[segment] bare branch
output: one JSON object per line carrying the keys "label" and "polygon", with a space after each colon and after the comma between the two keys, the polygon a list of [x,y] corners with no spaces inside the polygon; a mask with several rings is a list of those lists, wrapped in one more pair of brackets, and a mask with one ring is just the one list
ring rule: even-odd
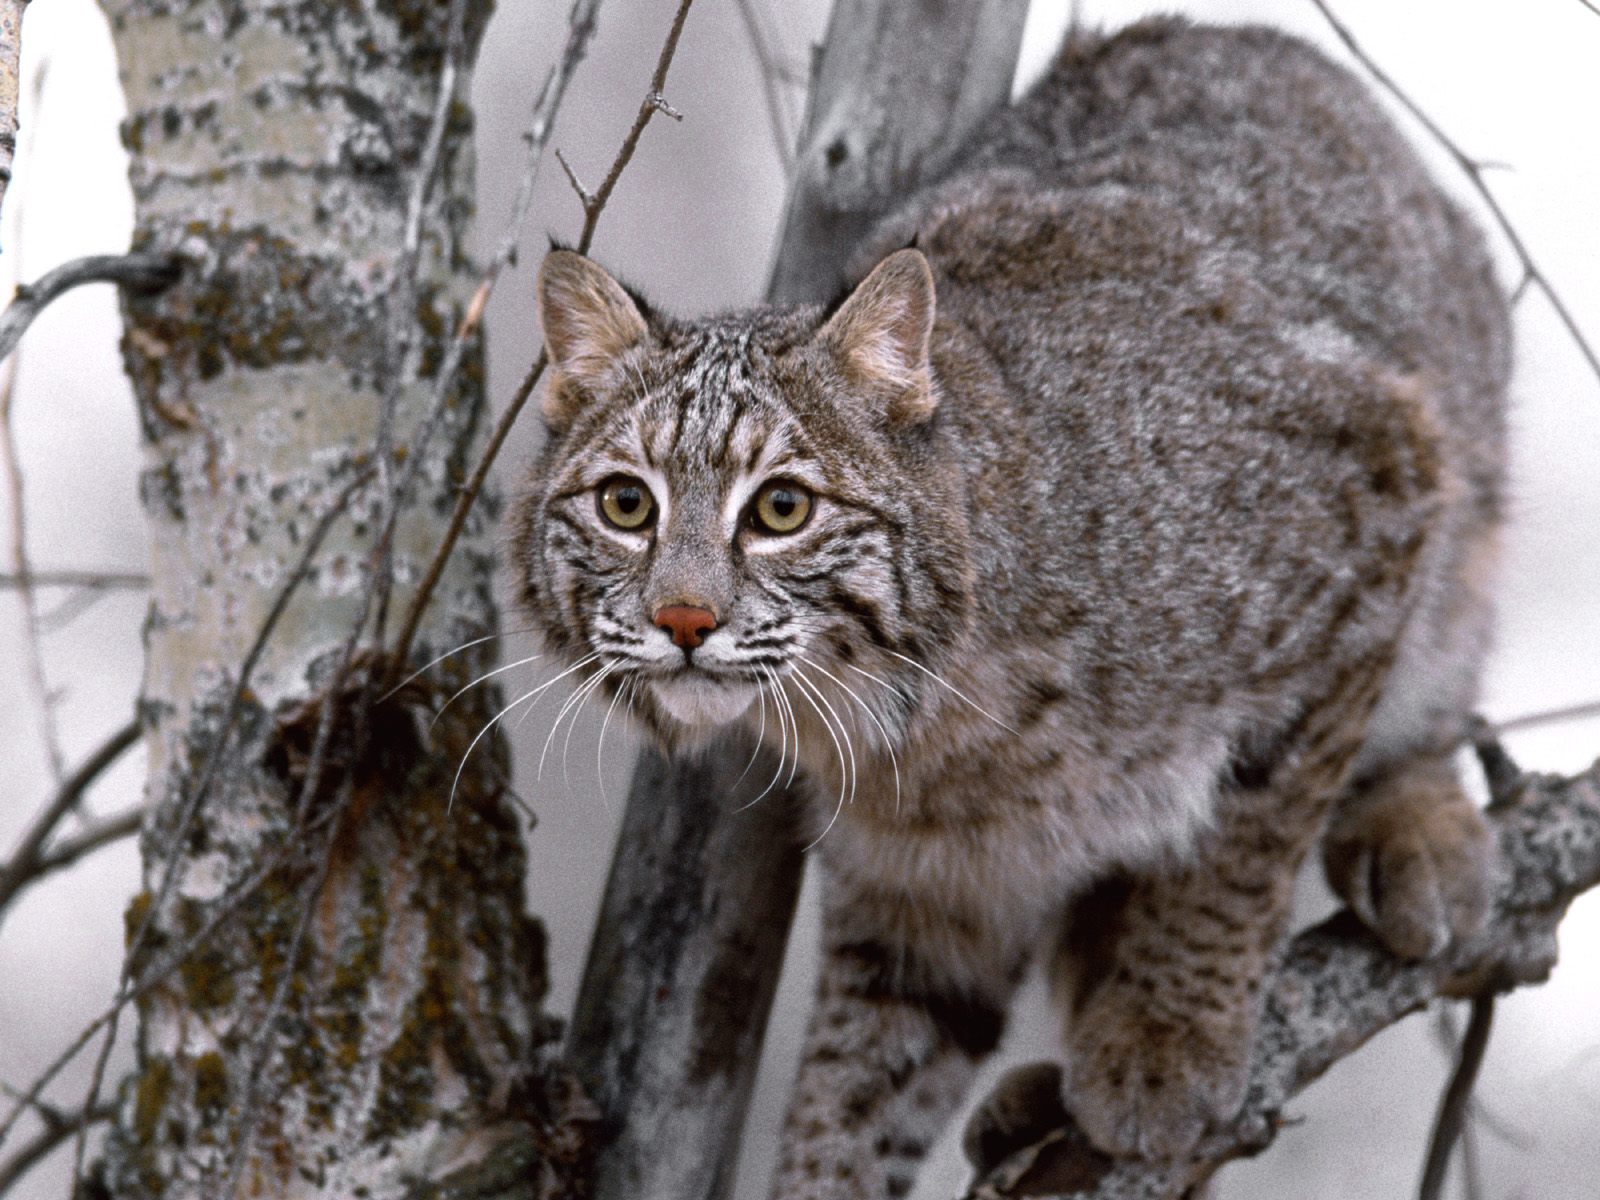
{"label": "bare branch", "polygon": [[1325,0],[1311,0],[1349,51],[1384,89],[1390,93],[1449,155],[1467,177],[1509,244],[1524,272],[1524,284],[1518,286],[1519,294],[1529,283],[1543,293],[1596,379],[1600,384],[1600,358],[1555,288],[1533,260],[1516,228],[1485,181],[1485,165],[1469,157],[1413,99],[1376,63],[1358,42],[1351,31],[1333,12]]}
{"label": "bare branch", "polygon": [[[30,570],[26,583],[35,588],[64,588],[98,590],[144,590],[149,588],[151,581],[147,574],[128,572],[102,572],[71,570]],[[0,572],[0,589],[9,590],[25,586],[22,575],[14,572]]]}
{"label": "bare branch", "polygon": [[1531,713],[1503,720],[1488,727],[1491,733],[1497,736],[1554,723],[1600,717],[1600,699]]}
{"label": "bare branch", "polygon": [[[461,488],[449,522],[428,569],[415,594],[390,661],[395,678],[404,670],[417,627],[500,450],[547,366],[546,353],[542,350],[494,428],[467,483]],[[652,76],[649,90],[603,182],[594,194],[587,194],[558,152],[558,158],[579,195],[586,218],[575,249],[585,254],[592,243],[596,225],[652,114],[663,109],[675,114],[661,97],[687,14],[693,0],[681,0]],[[529,162],[519,203],[491,270],[496,273],[514,254],[515,238],[523,219],[553,117],[571,73],[584,53],[593,25],[597,0],[576,0],[569,21],[569,37],[554,90],[548,78],[540,100],[551,99],[542,116],[536,109],[534,131],[529,137]],[[457,334],[456,346],[464,345],[465,332]]]}
{"label": "bare branch", "polygon": [[1441,1100],[1431,1136],[1419,1191],[1419,1200],[1437,1200],[1441,1197],[1451,1154],[1468,1121],[1473,1089],[1488,1044],[1494,1009],[1494,996],[1490,994],[1473,997],[1468,1027],[1462,1040],[1456,1064]]}
{"label": "bare branch", "polygon": [[182,267],[172,256],[162,254],[130,253],[121,255],[94,255],[73,260],[49,272],[33,283],[19,286],[13,299],[0,317],[0,359],[8,356],[31,324],[44,309],[66,292],[89,283],[112,282],[140,294],[156,294],[175,283]]}
{"label": "bare branch", "polygon": [[[569,15],[567,40],[558,63],[546,73],[525,139],[527,146],[526,163],[518,196],[493,258],[484,273],[439,370],[433,406],[417,437],[424,442],[447,408],[449,390],[501,272],[515,261],[517,245],[531,205],[542,158],[570,80],[584,57],[596,27],[599,0],[575,0]],[[505,436],[510,424],[502,420],[484,453],[472,483],[461,493],[445,536],[409,608],[393,652],[391,683],[404,670],[421,617],[444,569],[470,509]],[[420,455],[411,454],[412,462],[420,461]]]}
{"label": "bare branch", "polygon": [[52,863],[52,855],[45,852],[47,842],[64,817],[79,803],[90,786],[138,740],[141,731],[137,721],[131,721],[109,737],[63,782],[20,841],[6,864],[0,868],[0,915],[4,912],[17,893],[61,864]]}
{"label": "bare branch", "polygon": [[1484,742],[1484,763],[1495,799],[1489,815],[1499,839],[1503,878],[1491,922],[1483,934],[1435,961],[1404,962],[1387,953],[1348,910],[1294,938],[1271,985],[1244,1108],[1229,1126],[1207,1137],[1191,1160],[1173,1165],[1111,1159],[1091,1149],[1074,1127],[1060,1130],[988,1171],[969,1195],[974,1200],[1046,1196],[1087,1200],[1162,1200],[1185,1195],[1229,1160],[1259,1152],[1273,1140],[1292,1097],[1372,1036],[1440,997],[1482,996],[1545,979],[1556,958],[1556,928],[1573,898],[1600,884],[1600,762],[1575,778],[1507,773],[1502,749]]}
{"label": "bare branch", "polygon": [[111,1119],[115,1112],[115,1103],[108,1102],[70,1116],[49,1110],[38,1110],[48,1114],[44,1129],[31,1140],[23,1145],[8,1159],[0,1163],[0,1197],[7,1195],[18,1181],[60,1145],[80,1130]]}
{"label": "bare branch", "polygon": [[690,8],[694,0],[680,0],[679,4],[650,81],[649,89],[606,175],[597,189],[584,205],[585,220],[578,244],[578,253],[585,253],[592,242],[595,227],[604,208],[634,153],[645,129],[655,112],[662,111],[677,118],[682,118],[664,99],[667,77]]}
{"label": "bare branch", "polygon": [[133,835],[139,831],[143,814],[139,808],[114,816],[95,821],[80,833],[70,838],[64,839],[47,854],[41,864],[40,875],[47,874],[66,868],[82,858],[114,842]]}
{"label": "bare branch", "polygon": [[736,0],[736,7],[757,60],[770,132],[777,155],[786,175],[792,173],[795,157],[796,119],[789,106],[783,86],[784,81],[778,60],[770,45],[752,0]]}
{"label": "bare branch", "polygon": [[20,605],[27,680],[51,779],[59,786],[65,774],[64,754],[55,715],[55,698],[49,685],[43,650],[41,619],[31,577],[31,566],[27,545],[27,493],[15,434],[14,411],[15,363],[0,366],[5,375],[0,381],[0,466],[8,502],[9,559],[14,571]]}

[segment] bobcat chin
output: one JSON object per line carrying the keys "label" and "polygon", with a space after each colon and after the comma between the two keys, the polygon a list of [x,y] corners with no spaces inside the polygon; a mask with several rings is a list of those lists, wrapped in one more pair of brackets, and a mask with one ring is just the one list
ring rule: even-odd
{"label": "bobcat chin", "polygon": [[549,435],[513,518],[518,587],[548,643],[671,748],[741,725],[802,771],[807,833],[826,865],[824,965],[775,1185],[782,1200],[898,1196],[1001,1033],[1012,992],[1034,954],[1051,959],[1063,1018],[1062,1069],[1025,1075],[1028,1097],[1050,1088],[1098,1145],[1113,1153],[1178,1158],[1239,1107],[1266,977],[1285,930],[1296,868],[1320,843],[1331,881],[1397,954],[1432,955],[1483,923],[1494,866],[1488,837],[1449,765],[1488,641],[1491,565],[1503,501],[1507,313],[1477,231],[1440,192],[1364,88],[1305,44],[1273,31],[1157,21],[1070,45],[1038,87],[979,131],[944,177],[915,192],[860,248],[861,283],[838,304],[679,320],[656,311],[587,258],[556,250],[542,264],[537,291],[550,368],[541,401]]}

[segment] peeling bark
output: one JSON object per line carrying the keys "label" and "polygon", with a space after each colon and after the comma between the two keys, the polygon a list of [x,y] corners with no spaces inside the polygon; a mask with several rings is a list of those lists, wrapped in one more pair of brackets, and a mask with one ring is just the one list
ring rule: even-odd
{"label": "peeling bark", "polygon": [[1556,960],[1556,930],[1573,898],[1600,884],[1600,763],[1571,779],[1510,772],[1496,745],[1486,747],[1496,802],[1489,813],[1498,835],[1504,870],[1493,916],[1486,932],[1437,961],[1406,963],[1387,953],[1348,910],[1295,937],[1273,982],[1258,1038],[1245,1107],[1229,1126],[1207,1137],[1189,1161],[1173,1164],[1115,1161],[1092,1149],[1070,1124],[985,1172],[968,1194],[968,1200],[1048,1197],[1052,1200],[1170,1200],[1199,1195],[1205,1182],[1226,1162],[1261,1152],[1274,1140],[1290,1100],[1337,1061],[1392,1024],[1442,997],[1459,998],[1544,981]]}
{"label": "peeling bark", "polygon": [[[146,442],[141,491],[149,531],[152,587],[141,711],[150,763],[142,844],[145,889],[129,910],[130,978],[139,981],[229,905],[236,910],[203,945],[138,1001],[137,1072],[124,1084],[105,1177],[117,1197],[271,1196],[578,1195],[587,1105],[548,1063],[543,930],[523,913],[524,849],[503,795],[504,749],[486,738],[454,781],[470,742],[497,705],[492,693],[463,697],[429,731],[428,710],[487,666],[488,651],[456,654],[417,683],[377,702],[365,681],[385,666],[363,650],[347,680],[333,679],[380,570],[390,571],[397,605],[426,566],[483,413],[481,345],[469,354],[386,556],[375,553],[388,474],[372,464],[385,399],[403,370],[391,424],[395,463],[404,463],[444,349],[477,282],[462,247],[471,208],[470,110],[452,101],[411,282],[403,246],[409,197],[444,74],[448,5],[411,0],[106,0],[126,90],[137,250],[180,258],[182,278],[160,297],[125,297],[124,353]],[[480,505],[420,627],[413,654],[420,664],[497,627],[490,591],[490,505]],[[376,474],[336,520],[244,682],[240,666],[316,526],[364,473]],[[488,0],[464,6],[467,60],[488,15]],[[324,771],[308,783],[323,719],[332,720]]]}

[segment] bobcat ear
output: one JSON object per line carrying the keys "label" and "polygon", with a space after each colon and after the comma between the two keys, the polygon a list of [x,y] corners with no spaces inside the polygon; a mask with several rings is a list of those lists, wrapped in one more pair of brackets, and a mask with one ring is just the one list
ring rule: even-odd
{"label": "bobcat ear", "polygon": [[540,267],[537,283],[538,312],[552,373],[542,394],[545,421],[558,430],[568,425],[586,396],[609,380],[619,357],[648,338],[648,328],[636,302],[610,275],[590,260],[574,252],[560,249],[549,252]]}
{"label": "bobcat ear", "polygon": [[834,352],[852,381],[887,398],[886,414],[892,423],[915,424],[930,417],[937,404],[930,359],[930,338],[935,316],[935,289],[932,273],[924,255],[916,249],[901,249],[882,260],[823,326],[817,337]]}

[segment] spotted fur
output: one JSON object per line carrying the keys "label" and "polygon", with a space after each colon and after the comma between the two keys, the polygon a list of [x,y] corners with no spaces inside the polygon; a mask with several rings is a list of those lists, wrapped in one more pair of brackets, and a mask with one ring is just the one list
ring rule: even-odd
{"label": "spotted fur", "polygon": [[[1507,315],[1476,231],[1438,191],[1362,87],[1303,44],[1274,32],[1157,22],[1070,45],[1043,84],[979,134],[947,177],[916,194],[860,250],[865,280],[837,309],[766,309],[686,322],[657,313],[584,258],[556,251],[542,267],[540,295],[552,370],[543,398],[551,433],[516,512],[515,544],[522,597],[555,648],[604,682],[667,747],[694,745],[739,722],[804,772],[807,833],[827,865],[827,954],[776,1183],[784,1200],[904,1195],[919,1159],[1001,1031],[1013,986],[1038,946],[1054,945],[1066,1026],[1065,1103],[1096,1141],[1115,1152],[1176,1156],[1238,1105],[1264,977],[1282,935],[1294,872],[1330,820],[1329,875],[1400,953],[1429,954],[1482,920],[1488,845],[1444,758],[1472,699],[1487,634],[1486,564],[1501,506]],[[808,490],[814,509],[798,533],[770,535],[751,517],[752,498],[772,479]],[[619,531],[597,509],[597,488],[618,475],[646,484],[659,507],[648,529]],[[690,652],[652,622],[663,605],[706,609],[718,625]]]}

